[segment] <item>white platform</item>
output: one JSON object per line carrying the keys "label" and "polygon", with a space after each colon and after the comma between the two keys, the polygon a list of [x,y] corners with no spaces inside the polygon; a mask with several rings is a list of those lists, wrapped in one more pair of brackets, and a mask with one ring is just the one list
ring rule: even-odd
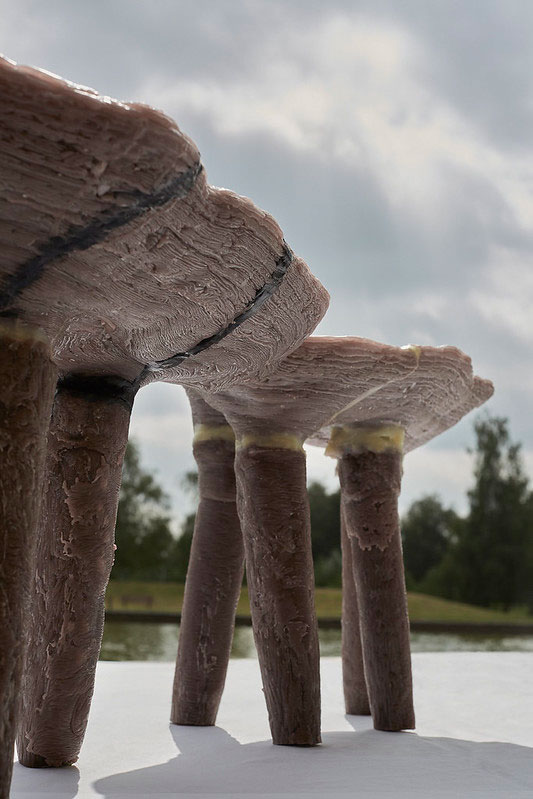
{"label": "white platform", "polygon": [[323,745],[312,750],[271,746],[257,660],[232,660],[217,728],[178,727],[167,724],[173,665],[165,663],[100,663],[88,732],[77,767],[58,770],[30,770],[15,764],[11,799],[63,799],[81,797],[168,799],[174,797],[227,799],[231,797],[262,799],[371,797],[377,799],[463,797],[514,799],[533,796],[533,653],[442,653],[413,655],[417,725],[416,733],[384,733],[374,731],[368,718],[344,716],[341,692],[340,659],[323,659]]}

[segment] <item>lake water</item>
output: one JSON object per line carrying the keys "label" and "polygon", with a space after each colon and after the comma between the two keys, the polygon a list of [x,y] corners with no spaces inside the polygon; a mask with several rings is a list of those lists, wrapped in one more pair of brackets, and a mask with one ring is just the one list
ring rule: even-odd
{"label": "lake water", "polygon": [[[178,625],[171,624],[107,621],[105,629],[100,659],[104,660],[171,661],[175,659],[179,630]],[[533,636],[529,635],[485,635],[437,633],[411,633],[412,652],[463,651],[533,651]],[[257,657],[251,627],[236,627],[231,655],[236,658]],[[319,630],[321,654],[325,656],[339,656],[341,643],[340,630]]]}

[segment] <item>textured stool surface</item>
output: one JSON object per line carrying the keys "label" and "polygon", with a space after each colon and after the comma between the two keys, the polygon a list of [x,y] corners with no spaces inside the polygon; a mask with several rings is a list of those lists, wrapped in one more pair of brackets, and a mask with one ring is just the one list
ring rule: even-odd
{"label": "textured stool surface", "polygon": [[267,371],[311,332],[327,309],[327,294],[302,261],[292,255],[275,220],[244,197],[209,186],[196,146],[168,117],[146,105],[118,102],[89,89],[0,58],[0,238],[3,242],[0,269],[0,314],[17,317],[44,330],[51,340],[55,360],[61,372],[80,371],[117,375],[130,381],[140,377],[143,367],[163,365],[177,382],[198,381],[210,388]]}
{"label": "textured stool surface", "polygon": [[405,452],[415,449],[456,424],[466,414],[486,401],[493,393],[492,383],[474,375],[470,358],[456,347],[408,346],[403,347],[393,346],[354,336],[338,337],[310,336],[267,377],[261,383],[251,379],[246,386],[235,386],[212,395],[202,392],[206,400],[225,415],[232,424],[236,422],[239,433],[264,434],[284,432],[310,439],[308,443],[326,446],[332,427],[353,424],[371,425],[391,423],[405,428]]}

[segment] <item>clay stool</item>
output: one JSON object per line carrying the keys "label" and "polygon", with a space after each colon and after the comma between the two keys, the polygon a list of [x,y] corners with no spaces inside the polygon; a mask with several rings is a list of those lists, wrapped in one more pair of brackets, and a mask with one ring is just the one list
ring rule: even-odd
{"label": "clay stool", "polygon": [[[368,690],[368,700],[376,729],[394,731],[414,727],[408,615],[397,502],[401,487],[403,454],[416,448],[453,426],[466,414],[486,401],[493,393],[492,383],[473,376],[470,359],[454,347],[412,347],[417,362],[416,371],[398,381],[385,382],[379,391],[361,395],[340,412],[308,443],[327,444],[326,454],[337,457],[341,491],[341,515],[343,530],[343,567],[345,600],[343,604],[343,679],[347,712],[366,712],[365,680]],[[346,560],[352,562],[352,576]],[[348,592],[353,599],[346,602]]]}
{"label": "clay stool", "polygon": [[[236,467],[238,506],[244,538],[252,617],[274,743],[317,743],[319,739],[318,651],[314,610],[309,515],[305,481],[304,440],[324,446],[332,435],[331,454],[336,454],[340,433],[335,431],[347,421],[382,430],[391,415],[393,451],[379,459],[379,470],[367,468],[360,474],[361,491],[371,504],[386,503],[388,517],[374,520],[374,530],[363,543],[375,558],[375,583],[386,596],[384,615],[375,634],[363,634],[363,651],[359,640],[357,611],[349,616],[351,645],[345,638],[347,682],[350,686],[357,680],[359,713],[369,709],[361,667],[352,657],[357,647],[374,678],[370,678],[370,704],[377,729],[405,729],[414,726],[406,600],[395,502],[400,488],[401,464],[397,443],[403,437],[402,426],[417,416],[413,404],[426,409],[417,423],[408,426],[406,441],[420,444],[456,423],[468,411],[484,402],[492,392],[491,384],[473,377],[469,359],[454,348],[392,347],[363,339],[311,337],[280,364],[273,375],[258,383],[201,396],[230,422],[236,434]],[[353,551],[354,524],[350,488],[354,479],[341,464],[344,496],[343,513],[346,535],[343,549]],[[365,611],[376,585],[367,580],[358,590],[366,631]],[[350,592],[355,606],[356,587],[345,564],[345,592]],[[394,605],[396,615],[389,619],[387,606]]]}
{"label": "clay stool", "polygon": [[202,396],[226,417],[236,433],[236,469],[238,508],[244,536],[248,585],[255,639],[259,657],[273,740],[277,744],[313,745],[320,742],[319,652],[315,610],[309,512],[303,442],[355,397],[354,382],[368,390],[380,387],[384,378],[382,374],[376,377],[376,363],[383,359],[388,364],[387,379],[399,378],[413,370],[415,364],[413,353],[360,340],[359,339],[308,339],[292,356],[281,362],[275,373],[261,382]]}
{"label": "clay stool", "polygon": [[[116,102],[87,89],[2,59],[0,63],[0,131],[1,151],[0,232],[4,252],[0,272],[0,317],[20,321],[34,338],[46,337],[59,378],[48,443],[46,494],[41,524],[31,623],[26,619],[29,644],[18,743],[20,761],[33,767],[74,763],[83,737],[102,630],[103,596],[113,557],[113,532],[121,468],[131,406],[138,387],[163,379],[215,389],[268,372],[312,330],[326,309],[327,295],[301,260],[294,257],[273,219],[233,193],[209,187],[195,146],[167,117],[149,107]],[[47,434],[46,392],[39,399],[40,439]],[[36,520],[33,495],[27,494],[27,518]],[[3,654],[6,673],[16,670],[8,650]],[[11,758],[11,739],[6,732],[0,744]],[[26,580],[34,566],[25,560]],[[37,458],[36,486],[42,479]],[[4,714],[15,714],[12,702]],[[8,791],[8,775],[0,791]]]}

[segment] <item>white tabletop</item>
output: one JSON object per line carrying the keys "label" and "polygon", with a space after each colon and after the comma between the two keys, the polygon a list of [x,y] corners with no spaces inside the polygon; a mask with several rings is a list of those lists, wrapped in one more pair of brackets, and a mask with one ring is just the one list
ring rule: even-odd
{"label": "white tabletop", "polygon": [[170,797],[284,799],[309,796],[330,799],[349,796],[378,799],[464,797],[483,799],[533,797],[533,653],[423,653],[413,655],[417,733],[386,733],[373,731],[369,718],[344,716],[341,689],[341,666],[339,658],[322,659],[323,705],[323,746],[305,749],[272,746],[256,660],[232,660],[217,728],[178,727],[167,723],[174,665],[167,663],[100,663],[87,735],[77,766],[66,769],[34,770],[15,765],[11,799],[61,799],[85,797],[166,799]]}

